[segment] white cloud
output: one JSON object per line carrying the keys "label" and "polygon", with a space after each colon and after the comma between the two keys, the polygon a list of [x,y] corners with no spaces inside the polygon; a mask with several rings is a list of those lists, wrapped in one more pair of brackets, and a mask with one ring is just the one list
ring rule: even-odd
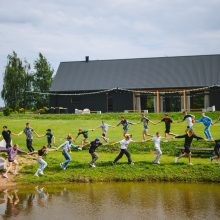
{"label": "white cloud", "polygon": [[35,60],[39,52],[43,53],[56,70],[60,61],[71,60],[83,60],[85,55],[90,55],[91,59],[105,59],[160,56],[166,56],[220,53],[220,15],[219,11],[220,7],[220,2],[217,0],[197,0],[193,1],[187,0],[79,0],[50,0],[40,1],[32,0],[6,1],[0,0],[0,34],[1,38],[0,45],[0,71],[3,72],[7,55],[15,50],[21,58],[26,58],[31,64]]}

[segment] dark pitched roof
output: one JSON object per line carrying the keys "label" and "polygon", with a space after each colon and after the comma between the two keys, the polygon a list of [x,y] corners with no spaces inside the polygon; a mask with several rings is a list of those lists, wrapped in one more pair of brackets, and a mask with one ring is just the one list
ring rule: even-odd
{"label": "dark pitched roof", "polygon": [[51,88],[51,91],[71,91],[94,90],[110,89],[118,87],[119,88],[127,88],[132,89],[145,88],[149,89],[162,88],[170,88],[199,87],[216,85],[220,85],[220,55],[200,55],[198,56],[163,57],[155,58],[143,58],[129,59],[107,60],[96,60],[87,62],[83,61],[69,62],[61,62],[58,69]]}

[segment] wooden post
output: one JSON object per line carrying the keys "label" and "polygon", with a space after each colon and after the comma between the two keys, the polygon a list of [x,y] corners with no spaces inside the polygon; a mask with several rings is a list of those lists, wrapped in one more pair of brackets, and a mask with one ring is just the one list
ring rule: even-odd
{"label": "wooden post", "polygon": [[133,111],[137,110],[136,109],[136,101],[135,92],[133,92]]}
{"label": "wooden post", "polygon": [[160,111],[160,95],[158,89],[157,91],[157,113],[161,112]]}
{"label": "wooden post", "polygon": [[186,96],[186,91],[184,89],[183,94],[183,103],[184,111],[188,110],[187,109],[187,106],[186,101],[187,103]]}

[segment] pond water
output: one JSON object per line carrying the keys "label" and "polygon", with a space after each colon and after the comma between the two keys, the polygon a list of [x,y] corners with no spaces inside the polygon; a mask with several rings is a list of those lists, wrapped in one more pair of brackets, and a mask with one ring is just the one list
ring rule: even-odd
{"label": "pond water", "polygon": [[0,219],[32,220],[47,219],[56,220],[81,219],[90,220],[94,219],[118,220],[160,219],[220,219],[220,186],[217,184],[189,184],[167,183],[108,183],[76,184],[69,185],[49,186],[31,186],[19,188],[0,189]]}

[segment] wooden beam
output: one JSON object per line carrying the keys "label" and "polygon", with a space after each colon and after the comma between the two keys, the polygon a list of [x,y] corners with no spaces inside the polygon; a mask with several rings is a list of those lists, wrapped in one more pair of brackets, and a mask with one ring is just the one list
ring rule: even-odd
{"label": "wooden beam", "polygon": [[183,103],[184,111],[188,110],[187,109],[187,104],[186,95],[186,91],[184,89],[183,94]]}
{"label": "wooden beam", "polygon": [[157,110],[157,113],[161,112],[160,111],[160,94],[158,90],[157,91],[157,108],[156,106]]}

